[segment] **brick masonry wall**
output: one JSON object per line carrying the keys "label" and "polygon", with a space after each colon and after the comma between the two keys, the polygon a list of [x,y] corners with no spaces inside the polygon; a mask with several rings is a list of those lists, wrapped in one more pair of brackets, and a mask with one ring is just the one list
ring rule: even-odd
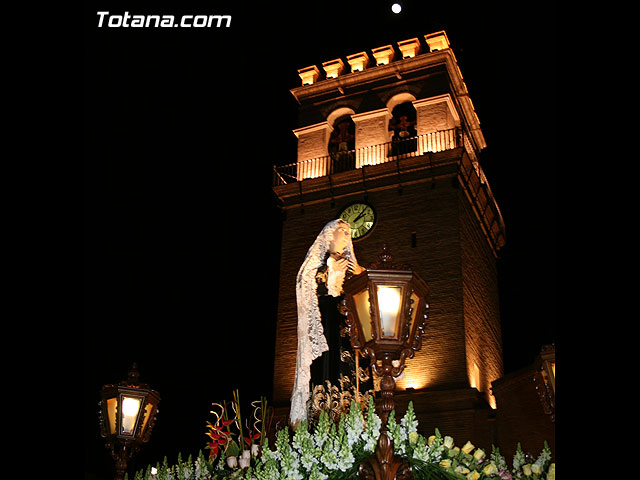
{"label": "brick masonry wall", "polygon": [[409,393],[398,393],[394,396],[397,419],[405,414],[409,401],[412,401],[418,424],[419,432],[428,437],[438,428],[442,435],[452,436],[458,446],[462,446],[467,441],[471,441],[475,445],[490,448],[491,443],[495,443],[495,424],[494,413],[483,400],[481,394],[474,389],[468,388],[437,390]]}
{"label": "brick masonry wall", "polygon": [[382,109],[374,112],[368,112],[363,115],[354,115],[352,117],[356,126],[355,137],[355,148],[359,149],[364,147],[386,143],[390,140],[390,135],[388,131],[388,123],[391,116],[387,109]]}
{"label": "brick masonry wall", "polygon": [[298,132],[298,154],[297,161],[299,162],[328,155],[329,128],[326,122],[323,124],[319,124],[316,128],[304,129]]}
{"label": "brick masonry wall", "polygon": [[[355,254],[364,267],[376,261],[383,243],[388,243],[396,263],[409,263],[430,287],[430,306],[422,350],[411,360],[397,384],[399,389],[434,387],[449,385],[468,386],[467,347],[483,359],[478,363],[483,373],[483,385],[495,378],[501,367],[501,355],[498,368],[495,354],[501,353],[501,346],[491,344],[500,338],[485,332],[495,332],[497,320],[488,318],[498,311],[494,260],[481,233],[474,233],[474,220],[464,206],[466,201],[460,188],[455,188],[450,178],[435,182],[435,188],[428,182],[404,186],[402,195],[394,188],[368,193],[368,200],[376,210],[379,219],[371,235],[355,244]],[[363,194],[340,199],[332,209],[329,201],[304,206],[304,215],[299,206],[289,209],[283,225],[281,280],[278,308],[277,333],[274,372],[274,403],[288,402],[294,382],[297,338],[296,333],[297,318],[295,295],[295,277],[308,249],[324,225],[338,216],[340,209],[348,203],[363,199]],[[478,336],[464,329],[482,329]],[[415,233],[415,247],[411,242]],[[484,308],[486,315],[479,314]]]}
{"label": "brick masonry wall", "polygon": [[544,441],[547,441],[552,452],[552,457],[555,462],[555,425],[551,420],[550,415],[545,414],[533,381],[534,367],[530,366],[509,374],[493,383],[493,390],[498,404],[496,445],[500,446],[500,452],[510,460],[515,453],[518,441],[521,444],[523,451],[537,457],[544,446]]}
{"label": "brick masonry wall", "polygon": [[479,390],[485,393],[486,401],[491,403],[491,382],[503,376],[503,363],[496,263],[492,252],[478,226],[478,222],[467,201],[460,201],[461,250],[463,278],[463,303],[465,323],[465,338],[468,367],[471,372],[474,362],[479,368]]}
{"label": "brick masonry wall", "polygon": [[425,105],[418,104],[416,108],[417,125],[416,126],[418,135],[420,135],[441,130],[445,130],[454,126],[447,104],[443,101],[438,103],[432,103]]}

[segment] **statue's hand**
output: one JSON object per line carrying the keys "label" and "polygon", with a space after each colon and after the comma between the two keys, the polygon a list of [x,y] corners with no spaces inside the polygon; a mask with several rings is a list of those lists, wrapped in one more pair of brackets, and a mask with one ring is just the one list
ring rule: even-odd
{"label": "statue's hand", "polygon": [[348,261],[349,265],[348,266],[350,271],[355,275],[362,273],[365,269],[358,264],[354,261],[354,260],[350,259]]}
{"label": "statue's hand", "polygon": [[348,260],[346,258],[342,258],[340,259],[335,261],[333,265],[333,270],[344,272],[349,266]]}

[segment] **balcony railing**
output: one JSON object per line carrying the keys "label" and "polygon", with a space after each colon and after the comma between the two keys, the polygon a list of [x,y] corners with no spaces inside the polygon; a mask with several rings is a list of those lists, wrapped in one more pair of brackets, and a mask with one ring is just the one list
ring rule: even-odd
{"label": "balcony railing", "polygon": [[370,165],[375,165],[404,158],[423,155],[429,152],[439,152],[456,148],[463,146],[462,131],[459,127],[425,134],[352,150],[343,150],[320,157],[282,166],[274,166],[274,186],[282,185],[307,179],[325,176]]}

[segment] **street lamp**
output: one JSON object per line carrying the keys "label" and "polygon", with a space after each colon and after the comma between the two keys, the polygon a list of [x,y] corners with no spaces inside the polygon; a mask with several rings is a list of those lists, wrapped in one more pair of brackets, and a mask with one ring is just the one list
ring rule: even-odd
{"label": "street lamp", "polygon": [[121,480],[124,476],[129,459],[139,448],[140,444],[148,442],[154,425],[160,399],[159,394],[147,385],[138,383],[139,374],[135,362],[126,380],[116,385],[112,384],[102,386],[99,415],[101,436],[106,439],[106,446],[116,462],[116,473],[115,480]]}
{"label": "street lamp", "polygon": [[550,415],[551,421],[555,423],[555,345],[543,345],[540,353],[536,359],[535,363],[534,384],[545,413]]}
{"label": "street lamp", "polygon": [[381,377],[381,432],[375,457],[363,462],[360,468],[360,477],[379,480],[393,480],[400,468],[404,468],[404,475],[410,475],[410,467],[398,458],[394,458],[392,440],[387,434],[387,423],[389,412],[394,409],[393,392],[395,388],[395,380],[404,370],[406,360],[413,357],[416,351],[420,350],[426,317],[428,287],[422,279],[406,265],[394,265],[392,255],[384,244],[378,263],[344,283],[344,299],[342,303],[352,346],[370,358],[374,373]]}

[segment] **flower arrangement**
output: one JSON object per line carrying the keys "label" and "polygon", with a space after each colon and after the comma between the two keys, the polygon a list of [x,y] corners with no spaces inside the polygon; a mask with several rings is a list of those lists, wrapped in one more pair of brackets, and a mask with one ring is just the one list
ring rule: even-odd
{"label": "flower arrangement", "polygon": [[[357,402],[352,402],[348,412],[341,415],[337,423],[331,420],[327,412],[322,412],[314,426],[302,421],[292,436],[287,426],[276,432],[274,449],[270,449],[267,434],[271,424],[265,399],[252,403],[254,407],[253,422],[246,422],[247,436],[243,435],[237,390],[231,405],[235,416],[231,419],[224,405],[216,404],[221,411],[213,411],[217,421],[207,423],[210,441],[207,446],[210,452],[208,459],[201,452],[194,462],[190,458],[185,462],[179,457],[177,465],[169,466],[166,461],[152,472],[150,468],[135,475],[134,480],[344,480],[357,477],[359,463],[374,454],[383,422],[375,412],[374,400],[371,396],[364,412]],[[398,422],[393,411],[388,415],[387,430],[393,441],[395,454],[405,459],[411,466],[414,476],[421,480],[555,480],[555,464],[551,462],[551,451],[546,443],[536,460],[524,454],[519,443],[511,470],[497,447],[492,447],[491,455],[467,441],[462,447],[455,446],[453,437],[442,436],[438,429],[429,438],[418,433],[418,424],[411,401],[403,418]],[[247,447],[240,454],[240,445]]]}
{"label": "flower arrangement", "polygon": [[[233,400],[229,405],[225,402],[212,404],[215,409],[210,412],[216,417],[214,422],[207,422],[207,436],[211,439],[206,448],[210,451],[209,462],[213,463],[217,460],[219,465],[224,461],[229,468],[245,468],[250,465],[252,457],[256,457],[259,452],[259,440],[266,438],[272,417],[265,398],[263,397],[258,401],[252,402],[253,412],[252,417],[245,420],[246,434],[243,425],[240,404],[239,390],[234,390],[233,395]],[[230,409],[233,416],[230,415]]]}

